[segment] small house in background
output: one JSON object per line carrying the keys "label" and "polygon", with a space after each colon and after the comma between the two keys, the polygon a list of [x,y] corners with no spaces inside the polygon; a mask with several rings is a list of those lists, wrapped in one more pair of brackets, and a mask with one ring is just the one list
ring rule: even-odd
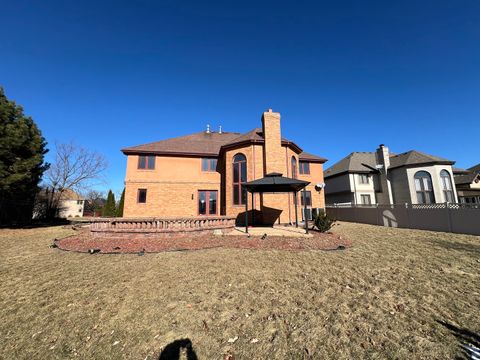
{"label": "small house in background", "polygon": [[469,204],[480,204],[480,164],[479,164],[470,168],[466,169],[455,168],[453,169],[455,185],[457,191],[458,197],[460,203]]}
{"label": "small house in background", "polygon": [[58,215],[59,219],[60,218],[83,217],[85,199],[73,190],[67,189],[62,193],[59,204]]}
{"label": "small house in background", "polygon": [[412,150],[398,155],[390,153],[388,147],[382,144],[375,152],[353,152],[329,168],[325,172],[325,188],[326,204],[333,204],[346,203],[358,205],[387,204],[429,204],[449,202],[453,203],[458,202],[456,191],[453,185],[453,161]]}

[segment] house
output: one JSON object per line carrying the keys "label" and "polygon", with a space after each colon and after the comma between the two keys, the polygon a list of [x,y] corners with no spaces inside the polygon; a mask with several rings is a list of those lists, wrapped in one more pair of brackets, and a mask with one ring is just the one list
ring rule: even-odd
{"label": "house", "polygon": [[458,197],[460,203],[469,204],[480,204],[480,164],[472,167],[465,170],[465,169],[454,168],[453,170],[455,186],[457,191]]}
{"label": "house", "polygon": [[457,196],[453,182],[453,173],[452,166],[455,162],[449,160],[412,150],[398,155],[390,153],[388,147],[382,144],[375,152],[353,152],[329,168],[325,172],[325,194],[327,204],[344,203],[367,205],[376,204],[425,204],[451,202],[458,202]]}
{"label": "house", "polygon": [[85,199],[73,190],[67,189],[61,194],[58,210],[58,218],[82,217],[84,210]]}
{"label": "house", "polygon": [[[294,208],[294,197],[292,193],[247,194],[243,186],[247,182],[262,178],[268,174],[279,173],[285,177],[296,178],[310,182],[306,189],[305,200],[308,208],[324,208],[325,201],[323,187],[314,186],[323,182],[323,166],[325,158],[304,152],[299,145],[281,136],[280,114],[269,109],[262,115],[262,126],[245,133],[218,131],[211,131],[208,125],[206,131],[122,149],[127,158],[125,185],[124,217],[165,217],[232,216],[240,219],[246,205],[256,213],[255,223],[269,224],[278,223],[293,223],[295,219]],[[304,205],[303,197],[298,205]]]}

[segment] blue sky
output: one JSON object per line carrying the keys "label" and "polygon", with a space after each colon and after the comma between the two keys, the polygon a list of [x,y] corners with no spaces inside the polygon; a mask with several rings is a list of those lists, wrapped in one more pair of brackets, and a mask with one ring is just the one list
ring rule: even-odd
{"label": "blue sky", "polygon": [[49,143],[75,141],[79,144],[103,153],[110,163],[107,187],[119,193],[123,187],[125,160],[120,148],[201,131],[208,122],[215,128],[222,124],[224,130],[244,132],[260,125],[261,113],[269,107],[282,113],[282,135],[295,141],[305,150],[328,158],[327,167],[353,151],[372,151],[382,142],[398,153],[414,149],[455,160],[461,168],[480,163],[478,148],[480,128],[480,1],[302,1],[282,2],[240,1],[236,2],[144,1],[0,1],[0,82],[10,99],[16,100],[39,125]]}

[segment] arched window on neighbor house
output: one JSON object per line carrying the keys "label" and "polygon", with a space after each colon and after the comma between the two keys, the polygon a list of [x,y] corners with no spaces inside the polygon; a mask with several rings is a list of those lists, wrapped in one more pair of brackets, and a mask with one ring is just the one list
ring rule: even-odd
{"label": "arched window on neighbor house", "polygon": [[291,177],[295,179],[297,178],[297,161],[295,157],[296,156],[292,156],[291,161]]}
{"label": "arched window on neighbor house", "polygon": [[233,158],[233,205],[245,205],[246,201],[246,190],[241,186],[247,182],[247,160],[244,154],[238,153]]}
{"label": "arched window on neighbor house", "polygon": [[435,203],[435,200],[433,191],[432,182],[430,174],[426,171],[418,171],[414,176],[416,193],[417,195],[417,204],[428,204]]}
{"label": "arched window on neighbor house", "polygon": [[454,194],[452,184],[451,178],[449,172],[446,170],[442,170],[440,173],[442,188],[444,194],[444,198],[446,202],[450,202],[451,203],[455,202]]}

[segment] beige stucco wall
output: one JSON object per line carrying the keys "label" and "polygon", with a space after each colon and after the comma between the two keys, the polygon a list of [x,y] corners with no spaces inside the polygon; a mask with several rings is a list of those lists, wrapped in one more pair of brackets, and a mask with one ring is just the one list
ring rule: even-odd
{"label": "beige stucco wall", "polygon": [[427,171],[430,175],[432,179],[432,185],[434,193],[435,201],[437,203],[443,203],[447,201],[443,193],[440,175],[441,170],[446,170],[449,172],[455,199],[455,202],[459,202],[454,184],[452,167],[448,165],[433,165],[431,166],[426,166],[411,168],[407,168],[406,171],[408,181],[408,185],[412,204],[418,204],[416,193],[414,178],[415,173],[419,171]]}
{"label": "beige stucco wall", "polygon": [[360,183],[360,174],[353,173],[349,175],[349,179],[350,187],[354,192],[354,202],[357,204],[362,204],[361,199],[361,195],[370,195],[371,204],[375,204],[377,200],[376,199],[375,189],[374,178],[371,174],[366,174],[369,179],[369,184],[364,184]]}

